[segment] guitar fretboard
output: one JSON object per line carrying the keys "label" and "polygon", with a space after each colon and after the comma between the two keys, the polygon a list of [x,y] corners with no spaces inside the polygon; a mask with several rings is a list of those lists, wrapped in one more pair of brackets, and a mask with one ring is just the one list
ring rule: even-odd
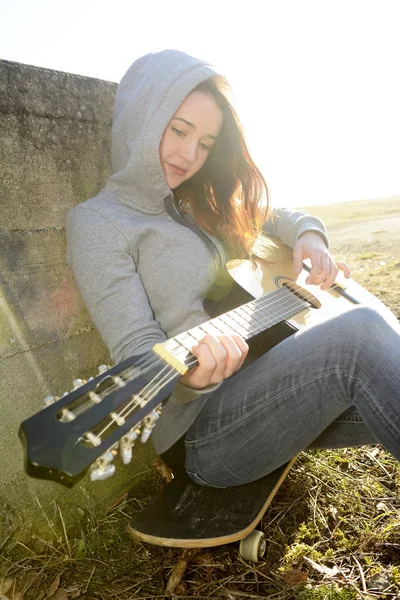
{"label": "guitar fretboard", "polygon": [[251,301],[189,330],[181,333],[163,343],[164,347],[180,361],[186,365],[189,361],[192,366],[195,357],[190,351],[206,334],[217,336],[235,333],[248,340],[265,330],[301,312],[309,307],[309,303],[297,296],[288,287],[282,287],[262,297]]}

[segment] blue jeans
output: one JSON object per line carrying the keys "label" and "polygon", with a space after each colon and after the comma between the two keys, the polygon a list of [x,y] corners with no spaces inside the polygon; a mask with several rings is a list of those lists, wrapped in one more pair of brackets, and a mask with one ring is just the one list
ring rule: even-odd
{"label": "blue jeans", "polygon": [[272,471],[306,448],[338,448],[379,442],[400,461],[400,327],[389,323],[374,309],[359,306],[324,323],[303,329],[280,343],[248,367],[225,381],[211,396],[186,434],[185,443],[186,457],[185,468],[192,479],[200,484],[221,487],[237,486],[258,479]]}

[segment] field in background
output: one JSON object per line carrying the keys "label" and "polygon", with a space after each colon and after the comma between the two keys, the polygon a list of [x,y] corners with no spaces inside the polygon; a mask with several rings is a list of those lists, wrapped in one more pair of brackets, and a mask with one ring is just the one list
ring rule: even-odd
{"label": "field in background", "polygon": [[303,208],[311,214],[321,218],[327,228],[331,244],[331,252],[337,259],[347,261],[352,271],[352,277],[359,283],[364,286],[392,309],[400,320],[400,196],[391,198],[377,201],[362,201]]}
{"label": "field in background", "polygon": [[[378,445],[354,449],[304,452],[287,477],[261,523],[267,537],[267,552],[263,561],[255,565],[240,560],[235,544],[195,553],[132,542],[125,529],[132,513],[137,511],[164,485],[161,476],[148,465],[148,479],[131,490],[123,490],[120,498],[110,506],[106,514],[80,511],[81,520],[77,532],[63,535],[49,543],[34,538],[28,546],[15,545],[12,539],[1,541],[3,560],[0,570],[0,597],[12,600],[133,600],[146,600],[166,598],[242,600],[250,599],[299,600],[371,600],[375,598],[400,599],[400,468],[395,459]],[[322,218],[327,225],[333,255],[349,263],[354,278],[382,300],[400,317],[400,197],[378,202],[359,202],[308,208],[310,213]]]}
{"label": "field in background", "polygon": [[346,223],[353,223],[367,219],[371,220],[389,217],[393,215],[400,215],[400,195],[383,199],[375,200],[366,200],[317,206],[303,207],[303,209],[322,219],[327,227],[336,226]]}

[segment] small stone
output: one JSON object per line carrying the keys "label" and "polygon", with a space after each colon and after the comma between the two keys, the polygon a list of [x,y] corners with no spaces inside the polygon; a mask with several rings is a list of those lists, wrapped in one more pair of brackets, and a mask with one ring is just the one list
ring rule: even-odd
{"label": "small stone", "polygon": [[369,590],[375,590],[381,592],[388,588],[392,584],[392,579],[389,573],[382,572],[377,574],[370,578],[367,582]]}

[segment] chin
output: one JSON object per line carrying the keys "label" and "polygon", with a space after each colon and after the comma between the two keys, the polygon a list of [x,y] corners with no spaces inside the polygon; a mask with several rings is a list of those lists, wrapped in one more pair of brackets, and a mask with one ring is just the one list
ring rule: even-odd
{"label": "chin", "polygon": [[167,179],[167,183],[169,188],[172,190],[176,189],[179,185],[179,183],[175,182],[177,181],[171,182],[171,181]]}
{"label": "chin", "polygon": [[171,190],[173,190],[180,186],[183,182],[187,181],[189,178],[188,176],[182,177],[178,177],[178,176],[175,178],[168,178],[167,181],[168,185]]}

